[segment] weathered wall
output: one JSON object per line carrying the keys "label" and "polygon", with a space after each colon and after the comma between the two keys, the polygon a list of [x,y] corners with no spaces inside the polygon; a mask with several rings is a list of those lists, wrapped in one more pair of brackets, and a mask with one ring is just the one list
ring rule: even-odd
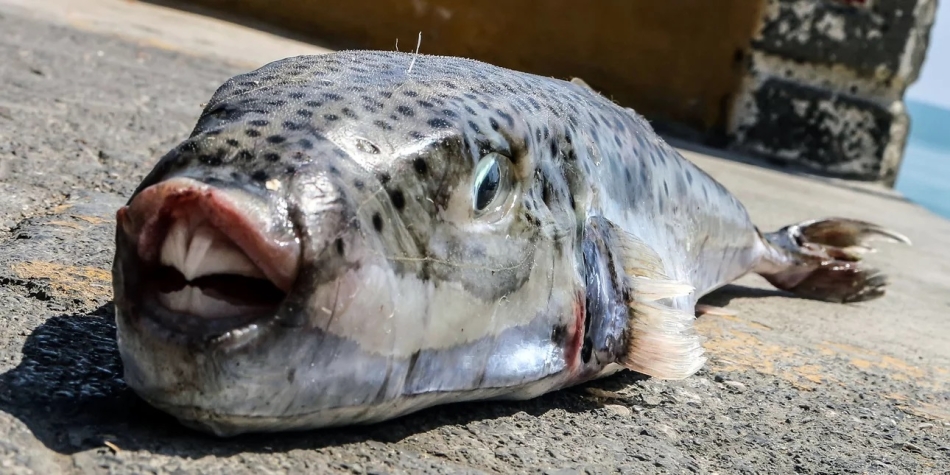
{"label": "weathered wall", "polygon": [[906,88],[916,79],[923,61],[936,6],[936,0],[867,0],[861,1],[817,0],[769,0],[763,21],[753,39],[747,77],[743,82],[729,130],[735,148],[833,173],[892,184],[901,160],[909,124],[902,100]]}
{"label": "weathered wall", "polygon": [[677,0],[653,1],[603,0],[587,4],[566,0],[200,0],[186,0],[190,3],[266,22],[334,46],[393,50],[397,42],[402,51],[415,49],[418,32],[423,32],[421,52],[470,57],[507,67],[563,78],[579,77],[618,102],[632,107],[656,121],[681,124],[699,132],[726,131],[730,108],[744,74],[743,60],[748,50],[749,40],[761,17],[764,0]]}

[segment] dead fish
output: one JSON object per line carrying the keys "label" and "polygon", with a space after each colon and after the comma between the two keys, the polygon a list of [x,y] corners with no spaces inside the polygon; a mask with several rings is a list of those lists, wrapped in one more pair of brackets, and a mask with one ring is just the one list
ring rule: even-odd
{"label": "dead fish", "polygon": [[705,365],[702,341],[693,328],[697,298],[748,273],[759,273],[778,288],[811,298],[843,303],[878,297],[885,291],[885,276],[858,260],[870,237],[910,243],[904,236],[867,222],[838,218],[807,221],[769,233],[759,232],[741,203],[721,185],[656,135],[644,117],[614,103],[582,84],[517,72],[468,59],[370,51],[346,51],[331,54],[288,58],[227,80],[210,99],[190,136],[164,156],[118,212],[114,280],[118,341],[127,384],[143,399],[190,426],[224,436],[247,432],[296,430],[384,421],[434,405],[468,400],[525,399],[628,369],[658,378],[685,379]]}

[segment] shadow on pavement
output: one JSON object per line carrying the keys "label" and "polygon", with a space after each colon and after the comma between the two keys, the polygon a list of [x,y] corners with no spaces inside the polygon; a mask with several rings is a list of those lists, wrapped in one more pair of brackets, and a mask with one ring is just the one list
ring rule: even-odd
{"label": "shadow on pavement", "polygon": [[[440,427],[508,416],[521,412],[539,416],[553,409],[577,412],[594,410],[602,405],[584,394],[583,386],[553,393],[529,401],[509,402],[460,403],[432,408],[391,421],[373,425],[279,434],[249,434],[224,440],[183,427],[173,418],[153,408],[137,397],[122,381],[122,366],[116,345],[113,306],[109,303],[88,314],[68,314],[50,318],[31,333],[22,350],[22,360],[17,367],[0,375],[0,410],[13,415],[25,424],[37,438],[54,451],[65,454],[103,447],[106,440],[125,450],[142,450],[163,454],[197,458],[209,455],[224,456],[244,452],[281,452],[298,448],[312,449],[365,441],[396,442],[412,435]],[[630,372],[592,383],[604,389],[628,387],[645,376]]]}
{"label": "shadow on pavement", "polygon": [[702,304],[726,308],[734,298],[761,298],[776,297],[780,298],[809,300],[808,298],[796,295],[792,293],[776,289],[767,289],[751,287],[735,284],[728,284],[700,298],[697,304]]}
{"label": "shadow on pavement", "polygon": [[[137,397],[122,381],[122,366],[116,344],[113,305],[108,303],[87,314],[68,314],[50,318],[30,334],[22,350],[22,360],[17,367],[0,375],[0,410],[18,418],[49,448],[60,453],[69,454],[103,446],[106,440],[125,450],[144,450],[156,453],[197,458],[209,455],[224,456],[244,452],[279,452],[303,448],[312,449],[365,441],[396,442],[412,435],[440,427],[510,416],[520,412],[539,416],[553,409],[582,412],[598,409],[602,404],[585,394],[585,388],[592,387],[613,391],[631,387],[646,376],[631,372],[624,372],[605,379],[548,394],[529,401],[500,401],[460,403],[435,407],[391,421],[372,425],[278,434],[249,434],[223,440],[184,427],[173,418],[153,408]],[[784,292],[733,285],[728,285],[701,299],[702,303],[725,307],[733,298],[756,297],[790,297]],[[636,392],[630,396],[636,404]]]}

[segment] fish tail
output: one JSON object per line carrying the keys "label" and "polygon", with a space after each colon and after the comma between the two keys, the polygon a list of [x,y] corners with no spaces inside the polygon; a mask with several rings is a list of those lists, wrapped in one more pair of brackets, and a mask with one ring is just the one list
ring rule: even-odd
{"label": "fish tail", "polygon": [[863,254],[875,251],[867,244],[873,240],[882,240],[912,244],[908,238],[896,232],[868,222],[843,218],[828,218],[817,220],[811,220],[787,226],[775,232],[760,234],[764,252],[755,271],[776,287],[803,297],[841,303],[871,300],[884,295],[888,280],[886,275],[861,261]]}

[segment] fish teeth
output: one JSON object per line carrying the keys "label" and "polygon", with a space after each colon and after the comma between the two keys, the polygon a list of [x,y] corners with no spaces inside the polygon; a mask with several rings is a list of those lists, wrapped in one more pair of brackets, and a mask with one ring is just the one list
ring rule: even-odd
{"label": "fish teeth", "polygon": [[184,221],[178,221],[171,228],[163,244],[161,252],[161,263],[178,269],[187,280],[191,281],[199,277],[216,274],[231,274],[264,279],[263,273],[249,258],[228,239],[215,229],[207,225],[200,225],[192,230]]}
{"label": "fish teeth", "polygon": [[242,314],[246,312],[246,307],[234,305],[207,295],[199,287],[187,286],[180,290],[167,293],[159,293],[158,299],[161,304],[170,310],[175,312],[199,316],[207,318],[224,318]]}

